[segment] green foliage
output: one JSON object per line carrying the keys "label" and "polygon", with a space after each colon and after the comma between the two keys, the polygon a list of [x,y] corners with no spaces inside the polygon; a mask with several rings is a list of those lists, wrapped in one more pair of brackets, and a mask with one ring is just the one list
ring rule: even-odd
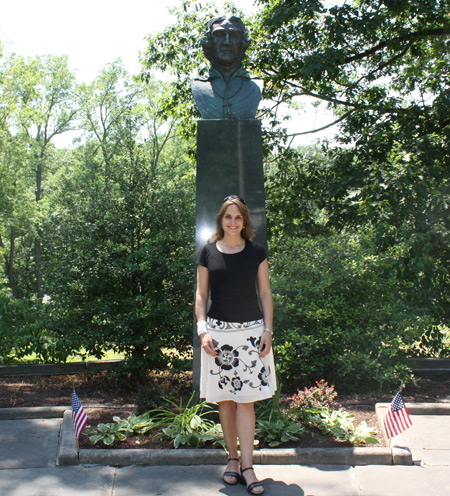
{"label": "green foliage", "polygon": [[[125,354],[128,368],[140,376],[149,368],[165,367],[174,358],[161,350],[175,348],[176,354],[184,353],[191,343],[191,289],[194,275],[193,234],[193,176],[190,163],[184,155],[184,145],[176,135],[174,122],[162,129],[150,103],[155,92],[162,90],[156,85],[146,87],[130,82],[120,65],[114,64],[104,70],[91,87],[84,87],[82,93],[83,112],[92,134],[86,145],[79,147],[74,153],[69,182],[62,179],[54,190],[52,214],[46,219],[47,245],[52,248],[46,252],[45,262],[55,319],[58,323],[62,341],[76,349],[82,346],[90,353],[100,358],[106,347]],[[143,129],[148,126],[148,139],[142,137]],[[106,121],[101,117],[106,107],[108,117]]]}
{"label": "green foliage", "polygon": [[258,420],[256,425],[255,432],[256,438],[266,443],[271,447],[275,447],[281,444],[291,442],[299,442],[306,431],[305,427],[300,422],[294,422],[286,416],[273,420]]}
{"label": "green foliage", "polygon": [[305,427],[299,422],[293,422],[292,417],[283,407],[280,400],[281,390],[282,385],[279,385],[278,389],[273,397],[267,400],[258,403],[256,407],[256,415],[255,438],[260,441],[263,441],[272,447],[291,441],[298,442],[305,433]]}
{"label": "green foliage", "polygon": [[132,434],[136,434],[140,436],[144,435],[154,427],[154,421],[150,418],[148,413],[140,415],[132,414],[128,417],[126,419],[122,419],[116,415],[113,419],[119,426],[121,431],[127,432],[131,435]]}
{"label": "green foliage", "polygon": [[327,381],[316,381],[316,386],[309,388],[305,387],[303,391],[298,390],[298,392],[292,396],[287,413],[292,421],[299,421],[306,427],[316,427],[325,434],[330,436],[338,440],[347,442],[354,446],[358,446],[361,444],[379,444],[379,442],[374,436],[376,433],[376,429],[368,427],[364,421],[356,426],[353,424],[354,415],[347,412],[341,408],[336,409],[335,400],[337,393],[334,389],[334,386],[328,386]]}
{"label": "green foliage", "polygon": [[133,414],[124,419],[117,416],[113,417],[114,423],[102,423],[98,424],[97,429],[85,429],[82,434],[89,436],[91,444],[94,445],[100,442],[107,446],[112,446],[115,441],[123,441],[133,435],[143,436],[155,427],[155,423],[147,414],[137,415]]}
{"label": "green foliage", "polygon": [[167,399],[168,407],[155,409],[150,412],[153,418],[158,426],[163,426],[162,432],[172,440],[174,447],[177,448],[181,445],[186,445],[197,447],[201,446],[210,441],[214,444],[218,444],[224,447],[224,441],[221,426],[206,417],[212,413],[216,413],[205,401],[191,405],[195,395],[194,391],[184,408],[181,399],[179,405]]}
{"label": "green foliage", "polygon": [[121,431],[120,425],[117,423],[101,423],[97,425],[97,430],[91,429],[85,429],[82,433],[89,436],[91,444],[94,445],[100,442],[107,446],[112,446],[115,441],[123,441],[128,437],[125,433]]}
{"label": "green foliage", "polygon": [[319,375],[350,390],[396,385],[408,378],[408,371],[402,364],[406,355],[406,349],[414,340],[409,324],[415,320],[416,308],[410,308],[397,278],[395,257],[384,254],[375,254],[370,233],[341,233],[337,235],[296,238],[283,238],[273,244],[274,248],[271,262],[277,334],[275,344],[279,372],[284,379],[291,381],[300,376],[310,381]]}
{"label": "green foliage", "polygon": [[34,299],[30,301],[13,297],[0,290],[0,363],[10,363],[19,361],[29,355],[34,353],[39,361],[46,363],[53,363],[64,362],[70,353],[70,349],[60,345],[57,334],[51,324],[51,309],[47,304],[39,302]]}
{"label": "green foliage", "polygon": [[368,444],[379,444],[379,440],[374,437],[376,430],[367,426],[366,422],[361,422],[358,426],[354,426],[353,421],[354,415],[347,412],[341,409],[334,410],[324,407],[315,409],[309,411],[307,417],[309,424],[318,427],[322,432],[339,440],[347,442],[354,446],[358,446],[363,443]]}
{"label": "green foliage", "polygon": [[[282,93],[289,100],[300,93],[326,103],[340,119],[338,141],[346,146],[333,149],[292,151],[276,156],[274,166],[267,169],[270,215],[269,225],[274,235],[272,247],[284,236],[300,236],[308,244],[312,235],[321,255],[326,242],[346,258],[348,237],[356,236],[363,241],[355,258],[355,266],[378,273],[378,284],[369,276],[368,303],[364,306],[354,282],[363,279],[351,268],[352,278],[341,272],[331,293],[320,280],[318,291],[305,290],[321,306],[325,305],[320,289],[332,297],[335,308],[341,307],[341,317],[326,332],[324,322],[320,317],[313,326],[322,326],[323,335],[316,341],[309,330],[310,320],[305,320],[308,339],[295,340],[299,330],[290,329],[289,339],[283,342],[281,360],[293,353],[295,345],[320,349],[317,343],[343,336],[348,347],[350,332],[355,335],[354,350],[364,346],[360,337],[363,330],[357,316],[352,316],[351,291],[355,291],[356,307],[368,318],[368,341],[374,345],[363,356],[350,358],[353,350],[341,349],[343,362],[360,361],[363,370],[379,384],[402,380],[406,375],[400,358],[406,348],[417,353],[422,341],[428,353],[447,354],[443,333],[431,331],[445,324],[449,314],[450,288],[449,198],[450,126],[448,104],[450,59],[449,55],[450,23],[448,1],[377,2],[373,1],[347,3],[337,6],[326,6],[323,2],[266,0],[256,30],[259,49],[252,60],[258,68],[265,63],[265,81],[273,96]],[[319,365],[317,373],[328,378],[337,377],[335,365],[330,371]],[[371,340],[375,333],[398,335],[398,344],[384,338]],[[336,351],[324,344],[322,351],[331,355]],[[435,342],[427,347],[427,335]],[[387,355],[392,354],[389,365],[385,367]],[[296,290],[305,291],[304,285],[299,283]],[[325,268],[324,280],[331,277]],[[379,318],[384,314],[387,327]],[[302,271],[292,275],[301,279]],[[297,304],[305,304],[301,295]],[[343,243],[334,243],[341,236]]]}
{"label": "green foliage", "polygon": [[151,410],[140,415],[133,414],[124,419],[117,416],[113,417],[114,423],[99,423],[96,429],[86,429],[82,432],[89,436],[92,446],[99,442],[111,447],[115,441],[123,441],[133,435],[143,436],[153,429],[158,429],[161,433],[161,438],[167,437],[171,439],[175,448],[184,445],[200,447],[209,442],[224,446],[223,436],[221,426],[205,417],[215,412],[205,401],[192,405],[195,392],[193,393],[184,408],[181,399],[179,405],[167,399],[168,406]]}
{"label": "green foliage", "polygon": [[410,355],[414,357],[415,356],[427,357],[431,358],[433,357],[450,358],[450,329],[447,325],[443,324],[441,325],[429,325],[428,327],[424,324],[425,331],[409,350]]}
{"label": "green foliage", "polygon": [[376,429],[369,428],[365,421],[355,426],[353,422],[354,415],[347,412],[342,409],[336,409],[334,403],[337,394],[334,390],[334,386],[329,387],[325,381],[316,381],[316,386],[299,391],[292,397],[289,405],[285,405],[280,401],[281,387],[279,387],[276,394],[269,400],[259,403],[256,409],[256,427],[255,432],[256,438],[272,447],[285,443],[292,442],[299,443],[301,439],[310,428],[317,428],[325,434],[338,440],[347,442],[354,446],[362,444],[379,444],[378,440],[373,437],[376,433]]}

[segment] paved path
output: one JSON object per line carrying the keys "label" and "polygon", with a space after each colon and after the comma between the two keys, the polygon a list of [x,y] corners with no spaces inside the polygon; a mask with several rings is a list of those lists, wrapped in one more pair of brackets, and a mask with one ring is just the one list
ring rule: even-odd
{"label": "paved path", "polygon": [[[223,467],[218,465],[181,466],[112,467],[108,466],[76,466],[62,467],[56,465],[58,442],[62,419],[39,419],[0,420],[0,496],[207,496],[220,495],[237,496],[247,494],[244,486],[226,486],[221,479]],[[266,496],[450,496],[450,415],[412,415],[413,427],[404,433],[404,437],[413,454],[414,466],[381,465],[355,466],[318,465],[314,466],[284,465],[255,465],[256,473],[264,483]]]}

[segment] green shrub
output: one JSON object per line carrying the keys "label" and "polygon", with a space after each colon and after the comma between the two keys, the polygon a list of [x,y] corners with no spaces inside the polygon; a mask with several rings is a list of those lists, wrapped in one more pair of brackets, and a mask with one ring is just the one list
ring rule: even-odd
{"label": "green shrub", "polygon": [[36,300],[18,299],[0,291],[0,363],[11,363],[19,361],[30,355],[34,355],[37,362],[50,363],[65,362],[71,351],[59,338],[58,334],[52,326],[52,303],[40,303]]}
{"label": "green shrub", "polygon": [[302,390],[299,389],[297,393],[293,395],[291,399],[290,408],[299,410],[306,409],[324,407],[333,407],[335,403],[335,399],[338,393],[334,390],[334,386],[328,386],[328,383],[322,379],[321,381],[316,381],[316,386],[309,388],[306,387]]}
{"label": "green shrub", "polygon": [[388,253],[378,254],[369,233],[348,233],[344,232],[334,235],[272,240],[271,270],[275,309],[275,349],[277,360],[277,367],[283,381],[289,384],[301,376],[305,382],[312,382],[319,376],[339,385],[341,390],[363,390],[393,385],[397,387],[399,383],[410,379],[411,374],[404,362],[408,350],[418,335],[410,326],[417,318],[417,310],[410,307],[403,287],[397,277],[396,259]]}
{"label": "green shrub", "polygon": [[182,404],[182,399],[180,399],[179,405],[167,399],[168,406],[152,410],[148,413],[155,422],[158,427],[162,427],[163,434],[171,439],[175,448],[177,448],[181,445],[187,445],[197,447],[203,446],[206,442],[210,442],[224,446],[224,440],[221,425],[205,417],[212,413],[217,413],[205,401],[192,404],[196,392],[193,392],[185,407]]}
{"label": "green shrub", "polygon": [[99,423],[96,429],[84,429],[82,434],[89,436],[91,444],[94,445],[100,442],[107,446],[112,446],[115,441],[123,441],[133,435],[137,435],[142,436],[149,432],[155,426],[155,422],[147,414],[137,415],[133,414],[125,419],[123,419],[117,416],[113,417],[114,422],[110,423]]}
{"label": "green shrub", "polygon": [[379,444],[379,442],[374,436],[377,431],[373,428],[367,426],[366,422],[362,422],[356,426],[353,423],[354,415],[349,413],[342,409],[334,410],[324,407],[315,409],[309,412],[308,420],[309,424],[318,427],[324,433],[338,440],[347,442],[353,446],[358,446],[362,444]]}
{"label": "green shrub", "polygon": [[258,403],[256,409],[256,419],[255,436],[256,440],[266,442],[269,446],[274,447],[290,441],[298,442],[304,434],[306,430],[304,426],[299,422],[293,421],[291,416],[281,403],[280,398],[282,385],[280,384],[275,395],[270,399]]}

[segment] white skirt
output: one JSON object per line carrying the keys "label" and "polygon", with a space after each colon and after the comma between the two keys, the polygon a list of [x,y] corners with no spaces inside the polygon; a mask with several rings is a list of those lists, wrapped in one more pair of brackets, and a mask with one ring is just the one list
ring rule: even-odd
{"label": "white skirt", "polygon": [[201,349],[201,360],[200,397],[211,403],[230,400],[241,403],[250,403],[272,397],[277,388],[274,362],[272,348],[268,355],[261,359],[258,352],[261,336],[264,331],[264,320],[242,323],[234,323],[215,320],[207,317],[207,331],[211,335],[215,348],[219,354],[216,358],[211,356]]}

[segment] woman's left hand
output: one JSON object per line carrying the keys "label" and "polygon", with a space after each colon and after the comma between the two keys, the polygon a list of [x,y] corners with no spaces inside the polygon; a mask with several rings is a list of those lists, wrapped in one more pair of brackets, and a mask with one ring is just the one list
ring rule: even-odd
{"label": "woman's left hand", "polygon": [[263,358],[268,355],[271,349],[272,345],[272,335],[269,331],[264,331],[261,337],[260,345],[259,350],[259,358]]}

